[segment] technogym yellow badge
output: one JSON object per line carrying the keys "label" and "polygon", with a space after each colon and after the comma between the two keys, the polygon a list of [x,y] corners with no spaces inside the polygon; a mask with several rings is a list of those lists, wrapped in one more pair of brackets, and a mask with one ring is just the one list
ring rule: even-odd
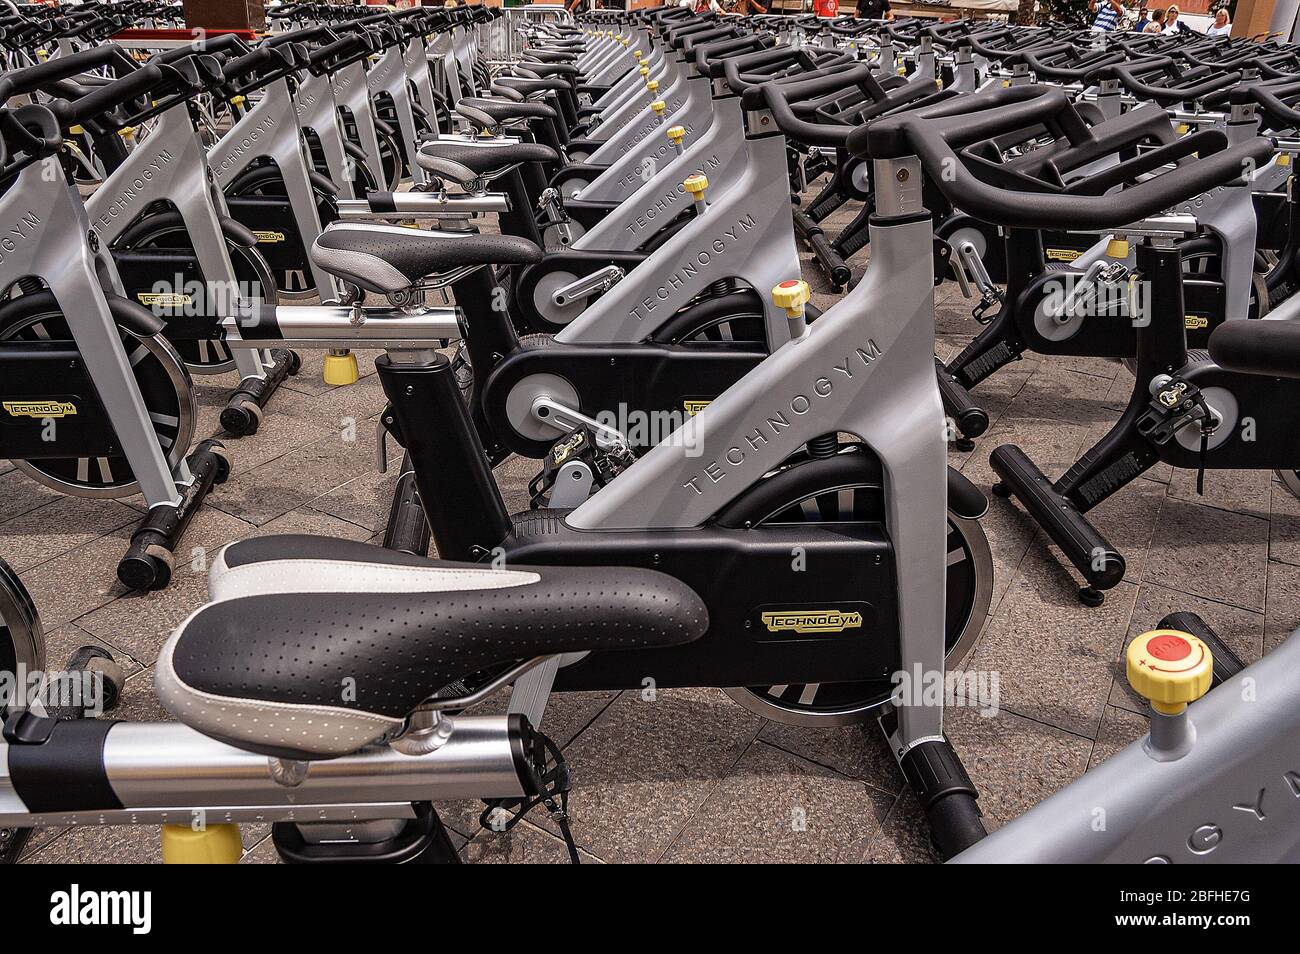
{"label": "technogym yellow badge", "polygon": [[262,230],[254,230],[253,234],[259,244],[279,243],[285,241],[285,235],[282,231]]}
{"label": "technogym yellow badge", "polygon": [[687,415],[691,417],[695,416],[712,402],[705,400],[685,400],[683,403],[683,408]]}
{"label": "technogym yellow badge", "polygon": [[77,414],[77,407],[70,402],[65,402],[50,400],[34,400],[32,401],[4,401],[2,406],[6,413],[14,417],[29,417],[37,419],[60,418]]}
{"label": "technogym yellow badge", "polygon": [[799,633],[838,633],[850,629],[861,628],[863,621],[862,613],[856,611],[824,610],[809,610],[807,611],[778,611],[762,613],[762,621],[769,631],[774,633],[788,631]]}
{"label": "technogym yellow badge", "polygon": [[170,308],[186,307],[193,303],[192,297],[182,293],[138,293],[137,298],[141,304],[147,307]]}

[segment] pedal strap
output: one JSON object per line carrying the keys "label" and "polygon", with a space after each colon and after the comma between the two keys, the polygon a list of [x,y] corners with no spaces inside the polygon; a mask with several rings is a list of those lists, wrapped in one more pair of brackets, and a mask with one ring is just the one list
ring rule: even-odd
{"label": "pedal strap", "polygon": [[[485,802],[486,806],[479,819],[480,826],[496,831],[510,831],[533,808],[539,804],[544,805],[550,817],[556,822],[566,846],[571,864],[580,864],[581,860],[571,830],[568,811],[568,797],[572,780],[568,766],[558,746],[548,737],[536,731],[535,736],[543,752],[544,763],[539,773],[537,765],[530,763],[528,770],[532,789],[536,794],[531,798],[494,800]],[[504,825],[497,827],[488,820],[495,812],[506,812],[511,816]]]}

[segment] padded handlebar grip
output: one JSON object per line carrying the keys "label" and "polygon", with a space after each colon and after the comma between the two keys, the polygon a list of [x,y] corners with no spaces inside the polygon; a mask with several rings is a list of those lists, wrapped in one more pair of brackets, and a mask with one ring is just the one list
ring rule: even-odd
{"label": "padded handlebar grip", "polygon": [[135,64],[125,53],[121,47],[113,43],[61,56],[36,65],[8,72],[0,80],[0,101],[6,100],[12,95],[30,93],[46,85],[109,65],[116,65],[125,69],[134,69]]}
{"label": "padded handlebar grip", "polygon": [[1209,337],[1209,351],[1211,358],[1220,366],[1230,371],[1289,378],[1300,378],[1300,324],[1286,320],[1240,320],[1223,322]]}
{"label": "padded handlebar grip", "polygon": [[120,105],[146,94],[161,82],[164,75],[158,66],[146,65],[119,79],[101,87],[71,103],[70,114],[74,122],[82,123],[96,116],[106,113]]}

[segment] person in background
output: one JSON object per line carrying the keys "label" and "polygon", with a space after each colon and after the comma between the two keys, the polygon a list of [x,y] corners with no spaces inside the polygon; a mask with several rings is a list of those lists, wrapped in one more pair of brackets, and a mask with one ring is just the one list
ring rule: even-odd
{"label": "person in background", "polygon": [[1151,22],[1149,12],[1146,4],[1146,0],[1142,0],[1139,6],[1138,13],[1138,18],[1132,27],[1133,32],[1143,32],[1147,24]]}
{"label": "person in background", "polygon": [[888,0],[857,0],[855,16],[860,19],[883,20],[893,20],[895,16]]}
{"label": "person in background", "polygon": [[1172,34],[1182,32],[1190,32],[1190,28],[1179,20],[1180,10],[1176,5],[1172,5],[1167,8],[1165,22],[1162,32],[1165,34]]}
{"label": "person in background", "polygon": [[1231,25],[1227,8],[1221,8],[1216,11],[1213,23],[1206,29],[1206,35],[1212,37],[1229,36],[1231,32]]}
{"label": "person in background", "polygon": [[1097,14],[1091,29],[1095,31],[1109,32],[1115,30],[1124,15],[1124,11],[1121,0],[1089,0],[1088,8]]}
{"label": "person in background", "polygon": [[730,12],[738,15],[757,14],[766,14],[768,9],[756,0],[737,0],[730,8]]}
{"label": "person in background", "polygon": [[1157,34],[1162,33],[1166,14],[1164,9],[1157,9],[1150,12],[1150,20],[1143,29],[1143,32]]}

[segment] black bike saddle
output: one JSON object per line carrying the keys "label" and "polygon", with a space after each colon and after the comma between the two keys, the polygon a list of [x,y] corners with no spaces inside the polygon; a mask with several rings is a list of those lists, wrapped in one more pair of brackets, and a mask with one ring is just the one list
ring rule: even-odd
{"label": "black bike saddle", "polygon": [[307,536],[271,536],[232,544],[223,549],[212,567],[212,602],[192,615],[172,635],[158,659],[154,685],[162,703],[176,718],[206,735],[251,751],[285,758],[313,759],[343,756],[399,733],[409,715],[424,701],[473,673],[501,671],[518,661],[570,652],[652,649],[689,643],[704,634],[709,618],[700,597],[679,580],[654,571],[627,568],[521,567],[499,570],[484,565],[443,562],[346,540]]}
{"label": "black bike saddle", "polygon": [[333,223],[316,239],[310,251],[310,258],[323,269],[368,291],[389,295],[404,290],[427,276],[443,273],[463,266],[532,264],[541,260],[542,254],[537,245],[524,238],[491,234],[434,232],[370,223]]}
{"label": "black bike saddle", "polygon": [[528,101],[523,102],[500,98],[463,97],[457,105],[465,105],[483,112],[498,122],[506,122],[518,119],[551,118],[555,116],[555,110],[544,103]]}

